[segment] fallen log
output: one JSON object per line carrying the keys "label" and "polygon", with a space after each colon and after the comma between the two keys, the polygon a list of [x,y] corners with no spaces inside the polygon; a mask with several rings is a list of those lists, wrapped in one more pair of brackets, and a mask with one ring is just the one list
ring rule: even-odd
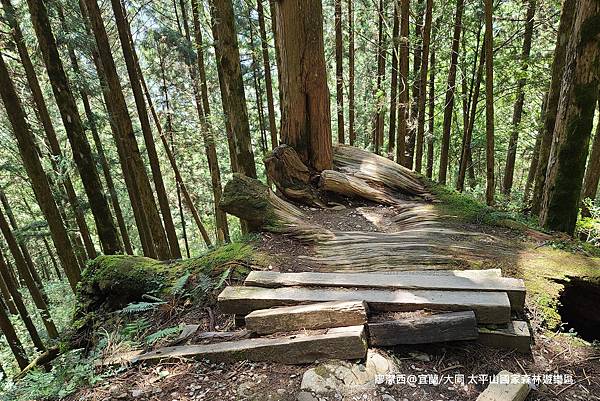
{"label": "fallen log", "polygon": [[283,273],[268,271],[251,271],[245,281],[245,285],[250,286],[272,288],[296,286],[316,287],[377,288],[421,290],[464,291],[501,291],[507,293],[513,310],[520,311],[524,309],[526,290],[523,280],[512,278],[472,278],[438,275],[404,276],[391,276],[387,274],[371,273],[321,273],[317,272]]}
{"label": "fallen log", "polygon": [[260,335],[278,332],[287,332],[305,329],[320,329],[364,324],[367,320],[367,307],[365,302],[357,301],[349,301],[335,302],[331,302],[317,303],[306,305],[283,307],[253,311],[245,317],[246,326],[249,331],[253,331]]}
{"label": "fallen log", "polygon": [[294,200],[310,205],[321,207],[325,207],[316,188],[312,185],[313,177],[316,177],[302,161],[295,150],[288,145],[282,144],[271,151],[269,155],[264,160],[267,175],[281,192],[288,198]]}
{"label": "fallen log", "polygon": [[333,162],[336,170],[342,171],[364,180],[382,184],[391,189],[400,191],[408,194],[417,195],[423,197],[433,197],[427,191],[424,185],[416,174],[410,170],[384,157],[350,146],[339,144],[333,148]]}
{"label": "fallen log", "polygon": [[222,342],[213,344],[167,347],[159,349],[140,355],[133,359],[133,362],[155,362],[161,360],[187,358],[206,359],[217,362],[230,362],[244,360],[256,362],[277,362],[287,364],[298,364],[311,363],[317,360],[336,359],[361,359],[365,357],[367,350],[367,344],[364,325],[330,329],[324,334],[307,335],[301,334],[276,338],[261,338]]}
{"label": "fallen log", "polygon": [[245,315],[255,310],[281,306],[333,301],[366,301],[370,309],[381,311],[412,311],[424,309],[447,311],[458,311],[473,310],[479,323],[507,323],[510,319],[510,303],[506,294],[502,292],[445,291],[425,290],[392,290],[370,289],[320,288],[286,287],[274,289],[242,286],[228,286],[218,295],[218,302],[221,312],[229,314],[238,314]]}
{"label": "fallen log", "polygon": [[257,180],[240,174],[234,174],[232,179],[225,186],[219,207],[226,212],[247,221],[254,231],[264,230],[272,232],[290,234],[302,240],[313,241],[331,239],[335,236],[327,229],[308,223],[306,217],[301,210],[276,195],[266,186]]}
{"label": "fallen log", "polygon": [[321,190],[330,192],[350,197],[356,197],[369,200],[386,205],[393,205],[399,202],[389,194],[369,184],[364,180],[341,172],[330,170],[322,170],[320,177],[319,186]]}
{"label": "fallen log", "polygon": [[[26,376],[28,372],[29,372],[37,367],[44,366],[51,362],[53,360],[60,355],[60,351],[58,347],[52,347],[37,357],[30,363],[18,374],[12,380],[16,382]],[[50,371],[49,367],[46,371]]]}
{"label": "fallen log", "polygon": [[419,344],[478,339],[477,323],[475,314],[471,311],[438,314],[435,315],[372,323],[368,323],[369,338],[371,345],[380,346],[390,346],[408,344]]}

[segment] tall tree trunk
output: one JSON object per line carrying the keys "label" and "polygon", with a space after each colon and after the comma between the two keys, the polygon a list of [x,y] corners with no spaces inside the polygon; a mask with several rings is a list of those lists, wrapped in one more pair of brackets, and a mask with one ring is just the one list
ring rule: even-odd
{"label": "tall tree trunk", "polygon": [[495,165],[494,134],[494,110],[493,87],[493,22],[492,18],[493,10],[493,0],[485,0],[485,25],[486,27],[484,39],[485,52],[486,88],[486,205],[493,205],[495,192],[495,173],[494,169]]}
{"label": "tall tree trunk", "polygon": [[348,65],[349,73],[348,79],[349,115],[349,125],[348,129],[349,135],[349,144],[354,145],[356,138],[356,134],[354,126],[355,120],[355,54],[354,31],[354,19],[353,0],[348,0],[348,35],[349,41],[348,45],[349,59]]}
{"label": "tall tree trunk", "polygon": [[271,147],[274,148],[278,146],[278,140],[276,124],[276,119],[274,105],[273,86],[272,82],[270,58],[269,57],[268,42],[265,23],[264,9],[262,4],[263,0],[257,0],[257,9],[262,53],[262,57],[265,80],[268,114],[271,143]]}
{"label": "tall tree trunk", "polygon": [[[193,87],[195,91],[197,113],[202,127],[204,145],[211,179],[211,183],[213,194],[217,234],[218,241],[229,241],[230,238],[227,217],[226,213],[218,207],[222,195],[222,191],[220,167],[216,150],[214,130],[210,122],[210,107],[208,95],[204,59],[204,49],[197,0],[191,0],[193,24],[194,26],[194,42],[196,47],[197,61],[197,74],[200,80],[196,78],[196,70],[193,66],[189,69],[194,83]],[[197,84],[200,84],[200,89],[201,103],[198,97],[198,93]]]}
{"label": "tall tree trunk", "polygon": [[396,133],[397,104],[398,76],[398,62],[399,40],[400,21],[399,0],[394,0],[393,26],[392,33],[392,51],[391,72],[390,95],[390,119],[388,135],[387,157],[393,160],[395,151],[396,141],[395,137]]}
{"label": "tall tree trunk", "polygon": [[7,342],[15,358],[20,369],[23,369],[29,365],[29,361],[26,353],[13,325],[4,308],[0,306],[0,330],[4,335]]}
{"label": "tall tree trunk", "polygon": [[24,112],[3,59],[0,53],[0,93],[17,142],[20,154],[34,190],[37,201],[48,223],[51,235],[72,289],[75,290],[80,277],[79,265],[63,223],[37,152],[33,136],[26,121]]}
{"label": "tall tree trunk", "polygon": [[378,13],[378,34],[377,57],[377,80],[374,100],[376,109],[373,118],[373,139],[374,153],[379,154],[383,146],[384,118],[384,113],[383,111],[386,100],[385,92],[382,86],[385,76],[386,46],[386,38],[384,29],[385,17],[384,0],[379,0]]}
{"label": "tall tree trunk", "polygon": [[516,91],[516,100],[514,105],[512,121],[512,130],[507,151],[507,158],[505,168],[503,184],[503,194],[510,195],[512,189],[517,148],[519,132],[525,98],[525,94],[524,89],[527,82],[525,76],[528,69],[529,59],[531,49],[534,26],[534,19],[536,8],[536,0],[528,0],[528,3],[522,49],[520,60],[521,64],[521,70],[523,77],[518,80]]}
{"label": "tall tree trunk", "polygon": [[399,83],[398,96],[398,113],[397,120],[398,128],[396,138],[396,162],[401,165],[407,166],[406,155],[406,139],[408,135],[409,101],[409,83],[408,79],[409,69],[409,30],[410,4],[409,0],[400,0],[400,27],[399,60],[398,85]]}
{"label": "tall tree trunk", "polygon": [[136,67],[135,60],[137,56],[133,42],[129,37],[129,24],[125,16],[123,7],[120,0],[111,0],[112,8],[115,19],[126,66],[133,94],[150,164],[154,186],[157,196],[162,219],[168,242],[170,251],[170,256],[174,258],[181,258],[181,252],[173,221],[160,166],[159,160],[155,145],[147,109],[140,81],[141,72]]}
{"label": "tall tree trunk", "polygon": [[256,108],[258,119],[258,130],[260,134],[260,145],[262,154],[265,156],[269,148],[266,133],[266,127],[264,113],[263,91],[260,77],[258,73],[259,66],[258,65],[258,60],[256,48],[254,26],[253,28],[252,8],[248,6],[248,15],[249,47],[251,59],[251,63],[250,67],[252,72],[252,80],[254,88]]}
{"label": "tall tree trunk", "polygon": [[[539,154],[541,145],[542,137],[542,133],[540,128],[537,134],[532,154],[524,191],[523,199],[523,203],[525,206],[525,210],[530,204],[530,198],[531,192],[534,182],[536,170],[537,166],[539,162]],[[540,116],[540,122],[543,123],[547,106],[548,96],[547,91],[544,95],[543,100],[541,105]]]}
{"label": "tall tree trunk", "polygon": [[[4,8],[7,20],[12,30],[12,35],[20,57],[39,117],[43,127],[53,158],[62,159],[62,153],[47,106],[28,51],[24,39],[23,34],[17,21],[14,8],[9,0],[2,0],[2,4]],[[68,199],[76,219],[77,224],[82,237],[88,258],[95,258],[96,252],[84,215],[78,203],[70,177],[66,176],[63,182]]]}
{"label": "tall tree trunk", "polygon": [[450,65],[449,69],[444,108],[444,113],[442,139],[440,151],[440,161],[438,181],[442,184],[446,184],[448,165],[451,132],[456,86],[456,76],[462,25],[462,19],[464,8],[464,0],[458,0],[456,8]]}
{"label": "tall tree trunk", "polygon": [[431,50],[430,59],[430,75],[429,82],[428,119],[427,154],[426,177],[432,180],[434,157],[435,129],[435,123],[434,119],[435,113],[435,77],[436,69],[435,48]]}
{"label": "tall tree trunk", "polygon": [[[277,29],[277,16],[275,10],[275,0],[267,0],[269,4],[269,8],[271,20],[271,30],[273,34],[273,38],[275,50],[275,59],[277,68],[278,86],[280,89],[281,75],[281,57],[278,44],[279,40]],[[282,108],[283,106],[281,90],[279,89],[278,93],[280,114],[281,115],[283,110]]]}
{"label": "tall tree trunk", "polygon": [[331,123],[329,93],[326,78],[326,67],[324,53],[322,8],[320,0],[311,3],[311,7],[307,8],[303,0],[282,0],[275,3],[275,7],[278,23],[277,27],[281,59],[281,77],[280,88],[283,100],[283,110],[281,126],[281,142],[294,148],[302,160],[308,167],[318,171],[332,168]]}
{"label": "tall tree trunk", "polygon": [[[590,154],[588,160],[583,183],[583,188],[581,196],[581,200],[589,199],[593,201],[595,200],[600,179],[600,124],[598,124],[596,130]],[[582,206],[582,215],[587,217],[591,216],[589,209],[584,203]],[[598,102],[598,109],[600,114],[600,102]]]}
{"label": "tall tree trunk", "polygon": [[114,127],[117,131],[116,142],[124,176],[130,175],[126,179],[129,195],[137,216],[136,221],[145,247],[145,251],[151,258],[153,253],[160,259],[168,259],[170,255],[169,245],[153,195],[133,130],[132,122],[127,107],[119,79],[99,7],[95,0],[85,0],[86,9],[90,20],[90,24],[95,37],[100,60],[102,65],[101,70],[107,85],[109,96],[108,106],[114,119]]}
{"label": "tall tree trunk", "polygon": [[11,315],[18,315],[18,310],[17,310],[11,294],[7,284],[0,273],[0,289],[1,295],[5,305],[8,311]]}
{"label": "tall tree trunk", "polygon": [[572,29],[577,1],[573,0],[565,0],[562,9],[557,36],[552,67],[552,72],[545,115],[542,128],[542,138],[540,147],[538,164],[536,170],[533,193],[531,204],[532,214],[539,215],[541,208],[547,172],[548,164],[559,102],[564,70],[567,46],[568,41],[572,33]]}
{"label": "tall tree trunk", "polygon": [[70,144],[73,150],[73,157],[81,178],[93,215],[102,249],[105,254],[122,253],[122,249],[109,207],[103,193],[102,185],[95,164],[91,149],[86,137],[75,99],[72,92],[60,58],[58,50],[48,17],[47,10],[43,2],[35,0],[28,0],[30,15],[42,53],[52,88]]}
{"label": "tall tree trunk", "polygon": [[342,23],[342,0],[334,0],[335,33],[335,47],[336,69],[336,94],[337,116],[337,127],[338,143],[345,143],[344,124],[343,90],[343,46]]}
{"label": "tall tree trunk", "polygon": [[412,100],[410,104],[410,119],[408,129],[407,154],[406,163],[406,167],[413,169],[414,165],[415,147],[418,122],[418,118],[420,111],[418,108],[419,90],[421,86],[420,81],[420,69],[422,62],[421,56],[422,50],[422,33],[424,13],[424,0],[418,0],[416,4],[414,37],[415,35],[413,65],[413,73],[414,77],[412,87]]}
{"label": "tall tree trunk", "polygon": [[223,83],[221,93],[224,113],[232,132],[233,146],[235,153],[237,167],[236,171],[252,178],[257,177],[250,133],[246,101],[240,62],[240,57],[233,10],[232,0],[211,0],[212,28],[213,32],[215,52],[216,56],[219,61],[219,68],[222,74]]}
{"label": "tall tree trunk", "polygon": [[425,129],[425,110],[427,91],[427,80],[429,57],[429,50],[431,33],[432,15],[432,9],[433,5],[432,0],[426,0],[425,20],[423,30],[422,49],[419,84],[420,84],[418,102],[418,109],[419,111],[416,141],[415,160],[415,171],[420,173],[422,168],[423,149]]}
{"label": "tall tree trunk", "polygon": [[476,65],[479,54],[479,61],[477,71],[474,71],[470,92],[473,92],[468,109],[468,120],[465,124],[463,135],[463,140],[458,175],[456,185],[457,191],[462,192],[464,188],[465,177],[469,168],[472,163],[469,159],[471,153],[472,139],[472,135],[474,127],[481,86],[481,82],[483,78],[485,63],[485,36],[484,39],[484,43],[479,51],[479,47],[476,48],[475,63]]}
{"label": "tall tree trunk", "polygon": [[26,285],[36,307],[39,311],[42,320],[50,338],[54,338],[58,337],[58,333],[49,311],[48,306],[41,291],[38,287],[29,270],[29,269],[7,220],[6,219],[3,212],[0,207],[0,228],[15,262],[19,275]]}
{"label": "tall tree trunk", "polygon": [[541,223],[545,228],[573,234],[576,223],[584,174],[600,81],[600,30],[597,25],[600,18],[600,2],[593,0],[581,0],[577,5],[573,27],[567,48],[564,73],[554,133],[554,137],[550,156],[540,219]]}

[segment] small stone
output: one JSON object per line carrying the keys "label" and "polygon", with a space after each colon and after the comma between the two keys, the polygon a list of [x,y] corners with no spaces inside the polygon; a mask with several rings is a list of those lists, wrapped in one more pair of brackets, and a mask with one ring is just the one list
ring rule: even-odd
{"label": "small stone", "polygon": [[382,401],[396,401],[395,398],[388,394],[383,394],[382,397]]}
{"label": "small stone", "polygon": [[302,391],[298,393],[297,397],[297,401],[317,401],[319,400],[310,393],[305,391]]}
{"label": "small stone", "polygon": [[412,351],[414,352],[409,352],[409,354],[413,359],[425,362],[430,362],[431,360],[430,356],[427,354],[422,352],[416,351]]}

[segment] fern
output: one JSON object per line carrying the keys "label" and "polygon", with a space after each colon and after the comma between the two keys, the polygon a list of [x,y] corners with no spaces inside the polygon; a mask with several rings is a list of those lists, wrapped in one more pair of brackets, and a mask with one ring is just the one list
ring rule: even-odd
{"label": "fern", "polygon": [[160,305],[165,304],[165,302],[138,302],[134,303],[131,303],[124,308],[119,311],[121,313],[130,314],[134,314],[144,312],[155,309]]}
{"label": "fern", "polygon": [[191,273],[190,272],[186,272],[183,276],[178,279],[173,286],[172,293],[175,295],[179,295],[183,294],[185,285],[186,285],[191,275]]}
{"label": "fern", "polygon": [[174,326],[163,329],[156,332],[147,336],[144,341],[149,345],[153,344],[159,340],[173,335],[178,334],[181,332],[182,327],[178,325],[179,326]]}
{"label": "fern", "polygon": [[216,291],[216,289],[220,289],[223,285],[226,279],[229,278],[229,277],[231,273],[231,268],[227,268],[229,269],[224,270],[221,274],[216,282],[213,287]]}

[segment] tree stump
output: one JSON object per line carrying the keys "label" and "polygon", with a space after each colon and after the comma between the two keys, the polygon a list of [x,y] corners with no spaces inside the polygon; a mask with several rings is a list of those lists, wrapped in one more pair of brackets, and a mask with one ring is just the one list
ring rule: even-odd
{"label": "tree stump", "polygon": [[323,170],[320,177],[320,181],[319,185],[320,189],[326,191],[350,197],[358,197],[386,205],[393,205],[399,202],[389,194],[369,184],[364,180],[341,172],[330,170]]}

